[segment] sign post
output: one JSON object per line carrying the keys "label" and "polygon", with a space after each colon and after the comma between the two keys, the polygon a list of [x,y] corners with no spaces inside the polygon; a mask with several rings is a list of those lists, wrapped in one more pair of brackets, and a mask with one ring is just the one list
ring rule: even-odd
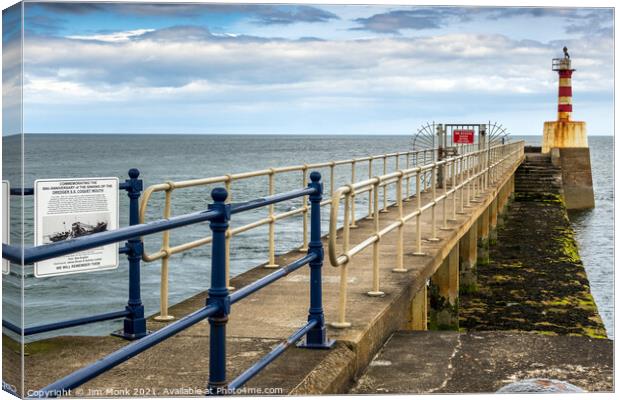
{"label": "sign post", "polygon": [[[104,231],[117,229],[119,224],[118,199],[119,183],[117,178],[75,178],[71,179],[49,179],[37,180],[34,184],[35,220],[34,224],[35,238],[35,245],[47,244],[77,238]],[[35,263],[34,270],[35,276],[39,278],[44,277],[113,269],[117,268],[119,263],[117,243],[94,249]]]}

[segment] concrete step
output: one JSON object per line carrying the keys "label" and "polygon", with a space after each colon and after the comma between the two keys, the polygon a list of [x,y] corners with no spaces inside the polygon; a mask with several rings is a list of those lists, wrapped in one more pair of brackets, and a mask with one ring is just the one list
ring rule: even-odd
{"label": "concrete step", "polygon": [[528,189],[549,188],[561,188],[561,184],[555,184],[551,183],[543,184],[535,185],[537,184],[518,184],[519,183],[515,184],[515,189]]}
{"label": "concrete step", "polygon": [[547,168],[545,167],[535,167],[525,166],[520,168],[519,168],[518,172],[520,171],[537,172],[556,173],[560,173],[561,169],[560,168],[552,167]]}
{"label": "concrete step", "polygon": [[529,187],[554,186],[561,187],[561,183],[554,181],[535,181],[537,182],[532,182],[522,183],[524,182],[515,183],[515,186],[524,187]]}
{"label": "concrete step", "polygon": [[535,183],[543,183],[556,182],[561,183],[561,179],[560,179],[553,177],[548,178],[525,179],[518,179],[519,183],[524,183],[528,184]]}
{"label": "concrete step", "polygon": [[550,168],[554,167],[552,163],[550,162],[531,162],[527,161],[522,165],[534,167],[539,167]]}
{"label": "concrete step", "polygon": [[516,174],[523,173],[530,173],[534,174],[538,173],[543,174],[557,174],[561,173],[561,169],[550,169],[552,168],[544,169],[522,168],[524,169],[519,169]]}
{"label": "concrete step", "polygon": [[533,182],[527,181],[529,182],[515,182],[515,186],[526,187],[530,187],[549,186],[555,186],[562,187],[561,182],[557,181],[531,181]]}
{"label": "concrete step", "polygon": [[533,173],[521,172],[516,174],[516,178],[518,179],[520,178],[528,180],[536,179],[541,178],[556,178],[561,179],[561,174],[541,173]]}
{"label": "concrete step", "polygon": [[558,187],[558,188],[562,186],[561,184],[553,182],[549,182],[541,183],[543,182],[539,183],[525,183],[527,184],[521,183],[517,183],[516,182],[515,187],[524,188],[528,188],[547,187]]}

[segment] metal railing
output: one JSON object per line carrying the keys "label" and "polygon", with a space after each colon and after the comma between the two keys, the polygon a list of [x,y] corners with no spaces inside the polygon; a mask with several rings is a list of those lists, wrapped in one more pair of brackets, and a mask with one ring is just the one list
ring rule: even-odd
{"label": "metal railing", "polygon": [[[62,321],[30,327],[19,327],[6,320],[2,319],[2,326],[10,331],[20,335],[26,336],[114,319],[124,318],[124,328],[112,334],[131,340],[141,338],[147,334],[146,323],[140,292],[140,262],[143,249],[142,241],[138,238],[127,237],[126,245],[119,248],[119,254],[126,254],[129,266],[129,274],[128,279],[129,283],[128,300],[126,307],[122,310]],[[64,241],[44,246],[25,248],[3,244],[3,257],[15,263],[22,265],[40,261],[39,257],[49,251],[60,251],[69,243],[77,248],[87,242]],[[138,178],[140,173],[137,169],[131,169],[127,172],[130,178],[119,184],[119,190],[125,190],[129,198],[129,226],[138,225],[139,211],[139,199],[143,186],[142,180]],[[29,196],[34,194],[33,188],[12,188],[10,194],[14,196]],[[99,240],[101,233],[96,236],[90,234],[91,240]],[[118,239],[117,242],[125,239]]]}
{"label": "metal railing", "polygon": [[[340,283],[337,321],[330,324],[337,328],[345,328],[351,325],[346,319],[346,311],[348,276],[348,264],[355,255],[372,245],[372,289],[366,293],[370,296],[382,296],[379,279],[379,247],[382,238],[393,231],[397,231],[397,242],[396,267],[393,272],[406,272],[404,265],[404,227],[407,222],[415,218],[416,226],[414,256],[423,256],[421,217],[424,212],[431,212],[431,228],[429,242],[438,241],[437,228],[449,230],[448,219],[456,220],[456,213],[464,213],[464,208],[477,201],[478,196],[503,176],[505,171],[523,157],[524,141],[491,147],[424,165],[374,177],[367,180],[342,186],[332,195],[329,231],[329,258],[333,267],[340,267]],[[349,219],[355,195],[368,190],[374,193],[375,199],[373,212],[374,230],[373,234],[351,247],[349,224],[343,224],[341,239],[341,253],[338,252],[337,236],[339,229],[337,225],[340,203],[344,202],[343,212],[345,221]],[[392,184],[396,184],[398,219],[386,226],[381,227],[376,197],[380,187],[385,187]],[[415,210],[405,215],[403,202],[409,199],[409,195],[403,195],[403,182],[415,179]],[[431,175],[430,199],[422,205],[422,191],[429,191],[421,184],[422,176]],[[441,204],[442,220],[440,228],[437,222],[437,208]],[[439,174],[443,178],[439,185],[436,178]]]}
{"label": "metal railing", "polygon": [[[210,347],[208,393],[224,394],[240,387],[293,344],[305,337],[305,342],[299,346],[313,349],[330,348],[334,342],[327,339],[322,303],[322,284],[323,246],[321,240],[321,221],[320,214],[323,188],[318,171],[309,175],[311,181],[306,188],[269,196],[244,203],[232,204],[226,202],[228,192],[223,188],[217,188],[212,191],[213,202],[207,210],[142,224],[134,224],[130,226],[55,243],[26,248],[2,244],[2,258],[23,265],[45,260],[126,240],[137,245],[130,248],[130,253],[137,261],[138,267],[141,256],[142,244],[141,237],[203,222],[209,222],[212,234],[211,285],[205,306],[155,332],[149,334],[89,365],[74,372],[31,394],[32,397],[55,397],[86,382],[203,320],[208,318],[210,323]],[[294,199],[308,197],[310,203],[310,238],[306,255],[268,275],[240,289],[231,295],[226,284],[226,235],[232,215]],[[250,368],[229,383],[226,378],[226,336],[225,327],[233,304],[307,264],[310,268],[310,305],[307,323]],[[137,216],[137,202],[132,204],[133,216]],[[136,184],[138,173],[129,173]],[[137,292],[133,293],[139,303],[139,279]]]}
{"label": "metal railing", "polygon": [[[413,166],[424,165],[436,159],[437,149],[426,149],[416,151],[390,153],[381,155],[342,160],[265,169],[241,173],[174,182],[170,181],[149,186],[144,192],[140,207],[140,223],[144,223],[154,194],[158,192],[164,192],[163,218],[170,218],[172,214],[173,192],[183,189],[202,187],[215,184],[224,184],[229,195],[228,203],[236,196],[233,191],[234,183],[255,178],[267,179],[268,195],[274,194],[278,175],[289,173],[300,173],[300,181],[303,186],[307,185],[308,179],[307,173],[310,169],[319,171],[328,169],[329,181],[329,197],[322,201],[321,205],[331,205],[336,186],[336,167],[345,167],[352,183],[359,178],[355,171],[363,162],[368,164],[368,178],[373,178],[377,162],[382,163],[378,166],[384,175],[388,173],[390,163],[398,170],[403,166],[408,169]],[[242,226],[229,228],[226,233],[226,285],[231,290],[235,289],[230,284],[230,239],[234,236],[268,224],[268,259],[265,268],[277,268],[275,257],[275,227],[277,222],[301,214],[303,219],[302,241],[299,251],[306,251],[308,244],[308,201],[304,199],[301,206],[281,213],[276,213],[273,206],[269,207],[267,216]],[[168,314],[169,260],[172,255],[182,253],[210,243],[213,237],[207,236],[191,241],[171,246],[170,233],[164,231],[160,249],[151,253],[143,252],[142,259],[146,262],[161,260],[160,315],[155,318],[164,322],[175,318]],[[387,188],[383,186],[381,209],[379,205],[380,198],[377,192],[373,193],[373,186],[357,191],[356,196],[368,191],[368,218],[376,211],[386,213],[389,206]],[[351,228],[356,228],[356,203],[354,197],[351,202],[351,210],[346,220]],[[428,171],[419,178],[425,188],[430,186],[431,175]],[[406,180],[406,196],[410,194],[410,176]],[[468,145],[465,151],[471,151],[475,145]]]}

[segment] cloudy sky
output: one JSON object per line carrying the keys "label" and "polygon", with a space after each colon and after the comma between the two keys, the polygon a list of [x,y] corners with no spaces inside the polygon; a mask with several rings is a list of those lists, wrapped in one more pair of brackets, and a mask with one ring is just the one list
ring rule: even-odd
{"label": "cloudy sky", "polygon": [[[515,134],[541,134],[543,121],[556,119],[557,75],[551,71],[551,58],[562,56],[562,46],[567,45],[573,60],[574,120],[586,120],[590,134],[613,134],[613,10],[606,8],[529,8],[285,5],[255,5],[124,3],[31,3],[24,6],[24,131],[31,133],[190,133],[325,134],[409,134],[426,121],[453,122],[499,121]],[[9,133],[15,104],[7,95],[17,88],[15,55],[19,53],[19,31],[11,31],[11,21],[17,14],[3,13],[4,75],[4,134]]]}

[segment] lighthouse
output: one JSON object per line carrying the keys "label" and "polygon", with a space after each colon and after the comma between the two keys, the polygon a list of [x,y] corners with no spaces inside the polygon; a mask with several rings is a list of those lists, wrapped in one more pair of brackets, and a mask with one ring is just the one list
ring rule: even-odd
{"label": "lighthouse", "polygon": [[564,57],[552,59],[552,70],[558,73],[559,82],[557,112],[557,120],[544,122],[543,140],[541,152],[549,156],[553,165],[560,168],[562,177],[562,192],[567,209],[572,210],[593,208],[595,204],[592,180],[590,157],[586,132],[586,123],[582,121],[572,121],[573,108],[572,99],[572,77],[575,70],[571,66],[571,60],[568,49],[564,47]]}
{"label": "lighthouse", "polygon": [[557,117],[557,121],[548,121],[544,123],[542,153],[549,153],[552,148],[579,148],[588,147],[586,132],[586,123],[582,121],[572,121],[572,114],[573,110],[572,99],[572,75],[575,70],[571,66],[571,60],[566,47],[564,47],[564,58],[556,58],[552,60],[552,70],[557,72],[559,79]]}

